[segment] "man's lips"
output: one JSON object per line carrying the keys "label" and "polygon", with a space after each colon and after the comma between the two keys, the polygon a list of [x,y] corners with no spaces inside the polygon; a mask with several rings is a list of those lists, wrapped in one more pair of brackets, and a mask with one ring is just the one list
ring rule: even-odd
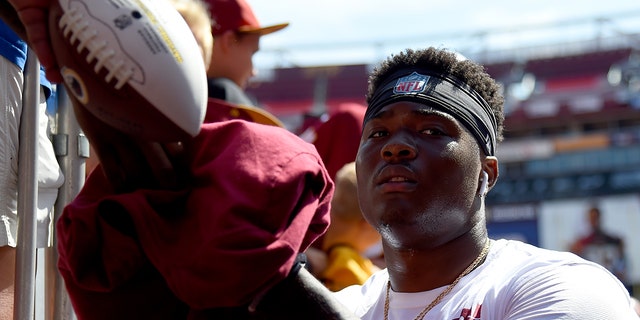
{"label": "man's lips", "polygon": [[381,188],[382,193],[391,192],[409,192],[415,190],[417,183],[414,173],[408,168],[404,166],[387,166],[381,170],[376,180],[376,185]]}

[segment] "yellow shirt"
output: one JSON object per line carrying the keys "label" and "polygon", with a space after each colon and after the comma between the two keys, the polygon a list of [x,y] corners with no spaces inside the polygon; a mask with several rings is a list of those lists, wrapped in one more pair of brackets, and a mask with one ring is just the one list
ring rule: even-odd
{"label": "yellow shirt", "polygon": [[338,291],[350,285],[356,284],[361,285],[372,275],[375,269],[374,265],[371,260],[362,256],[354,249],[346,245],[338,245],[329,249],[328,254],[328,266],[320,276],[320,278],[328,289],[332,291]]}

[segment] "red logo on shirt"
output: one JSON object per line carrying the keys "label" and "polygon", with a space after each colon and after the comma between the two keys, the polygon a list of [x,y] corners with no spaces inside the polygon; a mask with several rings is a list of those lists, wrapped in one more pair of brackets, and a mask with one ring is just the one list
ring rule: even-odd
{"label": "red logo on shirt", "polygon": [[480,319],[481,315],[481,304],[480,304],[476,306],[475,311],[472,307],[471,309],[464,308],[461,312],[460,316],[452,320],[471,320]]}

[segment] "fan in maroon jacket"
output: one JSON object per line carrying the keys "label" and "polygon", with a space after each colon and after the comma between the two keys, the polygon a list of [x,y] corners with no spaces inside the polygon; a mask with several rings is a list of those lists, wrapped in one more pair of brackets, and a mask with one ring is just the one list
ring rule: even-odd
{"label": "fan in maroon jacket", "polygon": [[[323,286],[301,267],[300,255],[328,226],[329,203],[333,192],[333,184],[315,148],[283,128],[239,120],[221,120],[218,115],[208,114],[198,136],[185,141],[166,143],[147,141],[117,131],[94,117],[81,105],[73,103],[75,117],[94,148],[100,163],[88,178],[78,196],[67,206],[56,224],[59,257],[58,266],[78,319],[356,319]],[[53,0],[10,0],[11,6],[0,0],[0,17],[18,33],[28,39],[53,82],[61,82],[60,70],[55,64],[47,31],[47,11]],[[207,110],[213,112],[220,102],[210,101]],[[241,116],[232,114],[222,118]]]}
{"label": "fan in maroon jacket", "polygon": [[[333,184],[314,147],[282,128],[237,120],[219,122],[216,113],[208,112],[202,131],[194,140],[185,142],[179,162],[185,164],[183,173],[186,178],[177,188],[138,188],[125,192],[115,192],[103,170],[94,170],[76,199],[67,206],[57,224],[59,268],[79,319],[193,319],[207,315],[210,309],[247,306],[287,277],[294,265],[297,254],[304,251],[328,226],[328,213]],[[210,105],[207,110],[217,110],[218,105]]]}

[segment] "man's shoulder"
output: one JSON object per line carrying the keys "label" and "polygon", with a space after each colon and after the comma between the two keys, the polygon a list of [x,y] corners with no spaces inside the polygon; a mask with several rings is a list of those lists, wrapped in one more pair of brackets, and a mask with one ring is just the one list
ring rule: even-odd
{"label": "man's shoulder", "polygon": [[567,265],[580,264],[591,264],[577,255],[566,251],[554,250],[540,247],[527,243],[515,240],[508,240],[502,239],[493,241],[490,255],[498,261],[507,265],[511,265],[516,268],[523,269],[528,269],[524,266],[540,267],[547,265],[549,266],[567,264]]}

